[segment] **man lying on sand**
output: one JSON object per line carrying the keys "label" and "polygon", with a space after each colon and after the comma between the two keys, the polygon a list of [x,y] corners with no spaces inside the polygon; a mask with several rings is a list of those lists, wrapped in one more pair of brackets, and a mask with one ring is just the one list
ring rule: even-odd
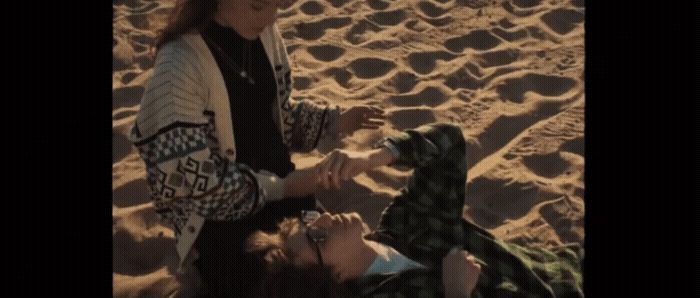
{"label": "man lying on sand", "polygon": [[330,170],[330,175],[323,175],[326,184],[351,177],[362,171],[384,165],[413,167],[414,171],[407,184],[384,212],[376,229],[371,232],[357,213],[336,214],[305,212],[298,218],[287,218],[279,226],[279,230],[272,233],[259,231],[248,237],[247,250],[258,256],[258,261],[266,267],[266,274],[257,287],[256,297],[549,297],[583,297],[581,265],[584,251],[576,244],[549,249],[529,248],[503,242],[484,230],[462,218],[467,170],[464,138],[458,126],[442,123],[435,123],[404,131],[377,144],[374,150],[363,152],[337,151],[324,159],[321,171]]}

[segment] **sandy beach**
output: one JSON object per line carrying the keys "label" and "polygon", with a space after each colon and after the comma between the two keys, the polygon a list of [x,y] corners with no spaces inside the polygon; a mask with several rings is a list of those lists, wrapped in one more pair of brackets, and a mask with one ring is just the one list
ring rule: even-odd
{"label": "sandy beach", "polygon": [[[467,195],[463,216],[505,240],[520,244],[545,247],[571,242],[584,244],[584,9],[582,0],[433,0],[429,1],[349,0],[300,0],[289,9],[281,11],[277,22],[287,45],[295,83],[292,96],[306,97],[317,103],[344,107],[365,104],[384,108],[389,118],[379,130],[362,130],[335,144],[324,144],[310,154],[293,154],[292,159],[299,168],[314,163],[335,147],[347,149],[368,149],[376,140],[402,130],[437,121],[459,124],[468,140],[468,161]],[[118,297],[163,297],[180,290],[185,297],[191,278],[178,277],[174,271],[177,260],[173,231],[158,221],[148,196],[144,165],[126,135],[134,122],[145,86],[152,72],[153,60],[149,48],[174,4],[174,0],[114,0],[113,85],[113,296]],[[334,212],[357,211],[372,227],[411,172],[384,167],[357,176],[339,191],[323,191],[316,194],[325,207]]]}

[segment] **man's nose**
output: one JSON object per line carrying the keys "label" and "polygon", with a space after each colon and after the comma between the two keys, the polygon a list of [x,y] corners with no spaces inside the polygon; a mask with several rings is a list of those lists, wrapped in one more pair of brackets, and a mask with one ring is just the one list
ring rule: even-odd
{"label": "man's nose", "polygon": [[327,227],[332,221],[332,216],[328,213],[322,213],[319,217],[313,224],[320,227]]}

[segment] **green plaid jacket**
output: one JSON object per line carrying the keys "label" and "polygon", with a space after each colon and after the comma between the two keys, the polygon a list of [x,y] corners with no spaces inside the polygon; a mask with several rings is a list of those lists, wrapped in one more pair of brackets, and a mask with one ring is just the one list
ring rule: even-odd
{"label": "green plaid jacket", "polygon": [[485,230],[467,221],[462,218],[467,170],[465,153],[466,145],[460,127],[444,123],[435,123],[404,131],[397,136],[386,138],[383,142],[391,142],[400,152],[400,156],[393,166],[405,166],[414,168],[414,172],[393,202],[383,213],[377,228],[368,238],[391,246],[404,255],[425,265],[431,269],[414,269],[393,274],[379,274],[358,280],[350,285],[351,295],[361,297],[444,297],[444,292],[441,279],[442,259],[452,247],[460,246],[474,255],[482,265],[482,271],[472,297],[583,297],[581,265],[584,250],[577,245],[562,246],[555,249],[529,248],[503,242]]}

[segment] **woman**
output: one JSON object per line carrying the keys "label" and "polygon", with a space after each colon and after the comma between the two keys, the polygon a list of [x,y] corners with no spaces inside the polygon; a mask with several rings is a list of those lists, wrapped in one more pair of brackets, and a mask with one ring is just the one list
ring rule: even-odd
{"label": "woman", "polygon": [[247,287],[256,275],[250,259],[245,254],[245,239],[253,230],[272,230],[282,218],[316,206],[313,194],[320,180],[312,168],[297,170],[291,161],[289,150],[307,152],[314,149],[321,140],[351,134],[359,128],[376,128],[382,125],[384,117],[381,109],[362,106],[342,111],[290,98],[292,82],[286,49],[275,22],[277,9],[288,7],[296,1],[260,0],[187,0],[178,2],[168,24],[157,40],[157,56],[152,76],[146,87],[136,121],[130,135],[146,165],[147,179],[156,211],[163,220],[174,227],[181,270],[192,263],[197,267],[206,290],[214,297],[233,297],[245,295]]}
{"label": "woman", "polygon": [[280,224],[279,231],[274,233],[256,232],[248,239],[248,250],[259,256],[269,272],[258,286],[257,297],[333,297],[350,296],[373,297],[582,297],[581,251],[577,245],[563,246],[555,249],[527,248],[497,240],[486,231],[462,219],[467,169],[465,154],[465,142],[459,127],[449,124],[431,124],[404,131],[397,136],[386,138],[377,149],[366,152],[341,151],[323,161],[324,166],[330,160],[344,160],[332,175],[351,175],[382,165],[405,166],[413,167],[414,171],[407,184],[383,213],[377,228],[371,234],[357,213],[331,215],[327,213],[287,219]]}

